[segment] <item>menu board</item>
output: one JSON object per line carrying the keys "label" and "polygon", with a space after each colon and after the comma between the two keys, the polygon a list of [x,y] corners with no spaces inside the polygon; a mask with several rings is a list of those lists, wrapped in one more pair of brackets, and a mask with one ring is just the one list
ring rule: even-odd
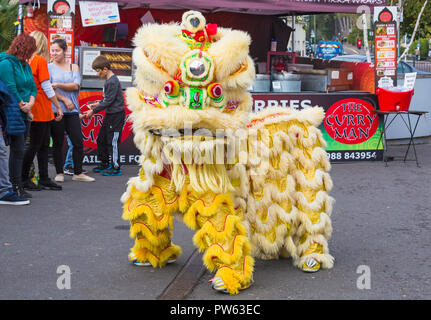
{"label": "menu board", "polygon": [[[49,0],[47,4],[48,15],[47,20],[48,18],[48,44],[50,49],[52,44],[55,39],[62,38],[67,41],[66,61],[73,64],[74,42],[74,25],[75,13],[74,15],[75,2],[74,0],[64,1],[57,1]],[[51,59],[51,52],[49,52],[50,56]]]}
{"label": "menu board", "polygon": [[[64,16],[48,15],[48,37],[49,47],[51,47],[53,41],[58,38],[62,38],[66,40],[67,44],[66,59],[69,63],[73,62],[74,38],[73,26],[74,24],[74,16]],[[50,57],[51,59],[51,52]]]}
{"label": "menu board", "polygon": [[397,29],[393,14],[388,8],[379,11],[374,27],[375,43],[375,74],[376,86],[381,87],[396,86],[397,78]]}

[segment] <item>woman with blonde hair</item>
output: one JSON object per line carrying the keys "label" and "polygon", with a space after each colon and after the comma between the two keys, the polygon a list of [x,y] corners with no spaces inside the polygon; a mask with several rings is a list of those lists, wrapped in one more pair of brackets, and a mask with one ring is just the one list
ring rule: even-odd
{"label": "woman with blonde hair", "polygon": [[[63,115],[61,107],[57,99],[56,94],[51,84],[47,61],[48,57],[48,42],[46,37],[41,31],[34,31],[30,34],[36,41],[36,50],[28,61],[32,70],[34,80],[37,90],[37,96],[32,110],[33,120],[31,124],[29,133],[30,141],[29,145],[24,154],[22,173],[23,187],[29,190],[39,190],[43,189],[60,190],[63,188],[52,181],[48,175],[48,156],[51,122],[61,120]],[[30,169],[36,154],[38,155],[39,177],[40,177],[38,185],[34,184],[29,176]],[[56,106],[58,111],[55,117],[50,103]]]}

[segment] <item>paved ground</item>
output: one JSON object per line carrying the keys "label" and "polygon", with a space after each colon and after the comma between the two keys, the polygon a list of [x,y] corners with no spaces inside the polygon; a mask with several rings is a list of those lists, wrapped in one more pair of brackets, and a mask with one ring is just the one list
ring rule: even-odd
{"label": "paved ground", "polygon": [[346,43],[344,43],[343,46],[344,54],[349,54],[347,55],[354,54],[365,54],[365,51],[362,46],[361,49],[358,49],[357,46],[354,46],[350,44]]}
{"label": "paved ground", "polygon": [[[319,300],[324,299],[431,299],[431,212],[431,143],[417,146],[421,164],[419,169],[414,162],[389,162],[388,168],[381,162],[333,164],[332,173],[334,188],[331,194],[336,200],[332,217],[334,231],[330,243],[330,249],[336,260],[334,268],[307,275],[294,267],[289,259],[273,261],[256,261],[253,286],[239,295],[232,297],[211,291],[207,282],[210,276],[206,271],[186,299],[192,300],[239,299],[253,300],[278,299]],[[125,175],[118,177],[97,177],[96,183],[77,183],[67,179],[62,192],[44,191],[35,194],[30,206],[12,208],[0,206],[0,299],[84,299],[89,300],[112,299],[157,299],[176,278],[179,273],[186,274],[190,264],[189,258],[194,251],[191,238],[193,233],[177,220],[174,235],[174,242],[182,246],[184,252],[177,262],[162,269],[138,268],[127,263],[127,254],[132,241],[128,236],[127,222],[121,219],[121,204],[119,200],[129,177],[137,174],[137,166],[124,167]],[[71,289],[58,290],[57,267],[67,265],[71,271]],[[363,283],[364,270],[370,272],[370,289],[358,289],[357,284]],[[406,146],[398,146],[389,151],[393,155],[401,154]]]}
{"label": "paved ground", "polygon": [[[255,269],[255,284],[241,295],[232,299],[381,299],[431,299],[431,232],[431,193],[429,185],[431,181],[431,145],[419,145],[420,168],[413,162],[389,162],[386,168],[382,162],[371,162],[336,164],[332,165],[332,176],[334,184],[332,195],[336,200],[332,217],[334,231],[329,243],[331,253],[337,259],[332,270],[322,270],[314,274],[306,274],[292,266],[291,260],[266,261],[258,260]],[[204,278],[188,298],[227,299],[208,290]],[[371,276],[371,289],[357,289],[357,280],[364,272],[363,265],[368,266]],[[393,147],[392,155],[398,155],[406,147]]]}

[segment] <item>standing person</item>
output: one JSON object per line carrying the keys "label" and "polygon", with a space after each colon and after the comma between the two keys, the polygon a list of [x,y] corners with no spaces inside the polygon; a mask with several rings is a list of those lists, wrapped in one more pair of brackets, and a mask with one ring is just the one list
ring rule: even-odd
{"label": "standing person", "polygon": [[9,174],[13,189],[20,197],[31,198],[31,194],[27,193],[24,189],[22,183],[22,165],[24,153],[26,131],[33,116],[31,110],[35,102],[37,91],[30,65],[25,61],[29,60],[36,49],[36,43],[34,38],[26,34],[21,34],[14,39],[6,52],[0,54],[0,79],[6,86],[18,104],[21,110],[21,116],[27,128],[23,133],[14,135],[8,133],[8,139],[10,146],[9,169]]}
{"label": "standing person", "polygon": [[418,46],[415,50],[416,61],[419,61],[420,59],[420,49]]}
{"label": "standing person", "polygon": [[[60,190],[63,188],[52,181],[48,176],[48,157],[50,133],[50,122],[54,120],[58,122],[62,119],[63,113],[51,84],[48,69],[47,59],[48,57],[48,43],[47,39],[43,33],[39,31],[34,31],[30,34],[36,41],[36,51],[29,60],[37,90],[37,96],[33,109],[32,107],[33,120],[30,127],[30,143],[24,154],[22,173],[23,187],[30,190],[35,190],[45,188],[52,190]],[[35,156],[38,152],[39,180],[37,187],[32,181],[29,175],[31,166]],[[55,118],[51,106],[51,102],[56,107],[57,115]]]}
{"label": "standing person", "polygon": [[[6,135],[2,133],[6,128],[6,108],[12,108],[16,107],[18,111],[19,108],[16,102],[13,98],[4,84],[0,80],[0,204],[9,205],[25,205],[30,203],[29,199],[21,198],[13,191],[12,186],[9,179],[8,166],[8,161],[7,150],[5,142]],[[18,116],[21,117],[20,113]]]}
{"label": "standing person", "polygon": [[[78,98],[81,80],[79,68],[76,64],[70,64],[66,61],[65,57],[67,50],[67,42],[63,39],[59,38],[54,40],[51,46],[51,51],[53,62],[48,65],[52,86],[56,90],[56,94],[62,108],[63,114],[63,118],[60,122],[51,122],[51,135],[53,139],[53,154],[57,175],[55,179],[58,182],[64,182],[64,173],[63,169],[64,163],[64,159],[62,151],[64,140],[65,130],[73,145],[73,152],[74,174],[72,178],[73,181],[92,182],[96,180],[84,174],[82,169],[83,153],[83,139],[81,125],[81,121],[79,117],[79,107]],[[53,112],[57,111],[53,104]]]}
{"label": "standing person", "polygon": [[66,134],[66,138],[68,146],[68,152],[67,150],[65,161],[63,170],[65,175],[73,175],[73,168],[74,168],[72,155],[73,153],[73,146],[71,141],[69,137]]}
{"label": "standing person", "polygon": [[110,68],[110,62],[105,56],[97,56],[93,62],[92,67],[97,72],[101,78],[106,80],[103,92],[103,100],[88,106],[92,109],[85,112],[85,116],[89,118],[95,113],[105,110],[105,117],[97,138],[98,154],[101,164],[93,169],[94,172],[100,172],[104,175],[109,176],[116,176],[122,174],[120,166],[119,155],[118,151],[125,118],[125,111],[123,93],[118,77],[114,74]]}
{"label": "standing person", "polygon": [[[65,175],[69,175],[73,176],[74,172],[73,169],[74,167],[72,153],[73,155],[73,146],[71,141],[67,134],[65,134],[68,146],[68,150],[67,151],[63,170]],[[88,172],[84,169],[82,169],[82,172],[86,174]]]}

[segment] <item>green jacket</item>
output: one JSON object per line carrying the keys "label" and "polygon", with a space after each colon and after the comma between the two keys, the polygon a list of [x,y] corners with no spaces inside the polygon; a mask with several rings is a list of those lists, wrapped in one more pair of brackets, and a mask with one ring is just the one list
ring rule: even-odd
{"label": "green jacket", "polygon": [[15,56],[4,53],[0,53],[0,79],[6,86],[11,94],[14,96],[18,103],[21,101],[29,102],[30,96],[34,96],[36,99],[37,91],[30,65],[26,62],[23,63],[16,58]]}

